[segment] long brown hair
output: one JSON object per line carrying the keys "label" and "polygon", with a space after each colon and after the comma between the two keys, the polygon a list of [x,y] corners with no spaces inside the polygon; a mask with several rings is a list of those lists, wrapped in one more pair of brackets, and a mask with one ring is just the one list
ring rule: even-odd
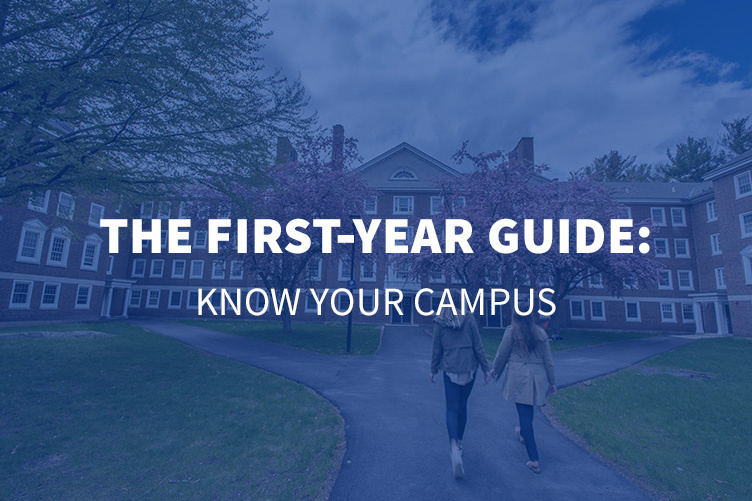
{"label": "long brown hair", "polygon": [[533,314],[521,315],[514,310],[512,324],[512,334],[514,346],[522,349],[528,353],[534,351],[538,343],[545,341],[545,336],[540,328],[533,322]]}

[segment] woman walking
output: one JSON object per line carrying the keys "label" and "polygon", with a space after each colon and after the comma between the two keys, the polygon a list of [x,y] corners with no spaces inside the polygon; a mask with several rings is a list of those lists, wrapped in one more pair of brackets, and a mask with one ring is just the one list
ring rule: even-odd
{"label": "woman walking", "polygon": [[494,361],[492,376],[498,381],[505,367],[507,368],[502,384],[502,394],[505,399],[516,404],[520,425],[514,429],[520,441],[525,445],[529,459],[525,464],[535,473],[540,473],[539,457],[533,429],[534,406],[545,405],[547,396],[555,394],[556,388],[552,356],[546,333],[542,328],[534,324],[532,314],[521,316],[515,310],[512,323],[505,331]]}
{"label": "woman walking", "polygon": [[[443,370],[446,407],[446,424],[450,441],[450,452],[454,477],[459,478],[464,477],[464,468],[462,458],[462,441],[467,419],[467,402],[475,381],[476,372],[479,366],[483,369],[485,384],[490,380],[490,366],[486,358],[476,320],[473,315],[456,315],[448,308],[443,308],[440,315],[434,319],[433,342],[433,352],[430,373],[430,382],[435,383],[435,376],[439,370]],[[459,292],[452,291],[454,302],[458,309],[460,304]]]}

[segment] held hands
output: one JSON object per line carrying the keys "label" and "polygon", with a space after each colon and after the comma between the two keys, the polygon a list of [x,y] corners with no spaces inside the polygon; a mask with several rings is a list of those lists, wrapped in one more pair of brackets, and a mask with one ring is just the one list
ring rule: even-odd
{"label": "held hands", "polygon": [[493,375],[489,372],[484,372],[484,385],[487,385],[490,380],[492,376]]}
{"label": "held hands", "polygon": [[556,395],[557,389],[555,385],[549,385],[548,394],[550,396]]}
{"label": "held hands", "polygon": [[431,373],[429,373],[430,382],[434,384],[436,383],[435,378],[435,374]]}

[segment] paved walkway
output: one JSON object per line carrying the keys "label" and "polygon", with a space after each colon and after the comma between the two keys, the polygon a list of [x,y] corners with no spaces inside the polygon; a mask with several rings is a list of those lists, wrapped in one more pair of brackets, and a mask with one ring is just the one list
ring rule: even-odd
{"label": "paved walkway", "polygon": [[[176,338],[197,348],[256,366],[310,386],[339,408],[345,420],[347,451],[331,497],[335,500],[432,499],[488,500],[493,499],[556,500],[648,499],[645,495],[616,473],[560,434],[538,412],[535,422],[543,475],[535,475],[524,466],[525,452],[512,433],[517,418],[514,406],[501,399],[499,385],[477,383],[470,398],[468,426],[464,439],[466,480],[456,482],[450,474],[449,448],[444,421],[443,387],[441,381],[433,386],[428,380],[431,338],[420,327],[385,327],[382,347],[374,357],[334,357],[312,353],[232,335],[160,321],[145,320],[132,322],[153,332]],[[618,370],[691,341],[671,336],[633,340],[573,350],[554,355],[558,382],[561,387]]]}

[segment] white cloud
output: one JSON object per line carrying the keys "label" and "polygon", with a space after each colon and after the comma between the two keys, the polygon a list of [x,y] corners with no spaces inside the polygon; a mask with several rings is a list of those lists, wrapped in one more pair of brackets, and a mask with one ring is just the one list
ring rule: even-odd
{"label": "white cloud", "polygon": [[[698,83],[697,71],[725,74],[730,66],[699,53],[687,53],[658,61],[650,57],[655,39],[638,46],[630,42],[629,23],[660,3],[656,0],[580,2],[575,10],[572,2],[549,2],[538,6],[530,35],[498,52],[473,52],[446,33],[447,23],[434,24],[429,3],[398,0],[337,0],[320,2],[272,1],[269,26],[274,32],[267,49],[267,63],[301,75],[324,126],[342,122],[348,135],[358,137],[362,154],[368,159],[404,140],[447,163],[464,139],[470,140],[472,150],[511,149],[523,134],[536,137],[536,161],[550,164],[554,176],[563,176],[611,149],[638,156],[638,161],[664,161],[666,149],[690,135],[718,137],[722,121],[752,112],[752,91],[739,82]],[[465,15],[462,25],[472,25]]]}

